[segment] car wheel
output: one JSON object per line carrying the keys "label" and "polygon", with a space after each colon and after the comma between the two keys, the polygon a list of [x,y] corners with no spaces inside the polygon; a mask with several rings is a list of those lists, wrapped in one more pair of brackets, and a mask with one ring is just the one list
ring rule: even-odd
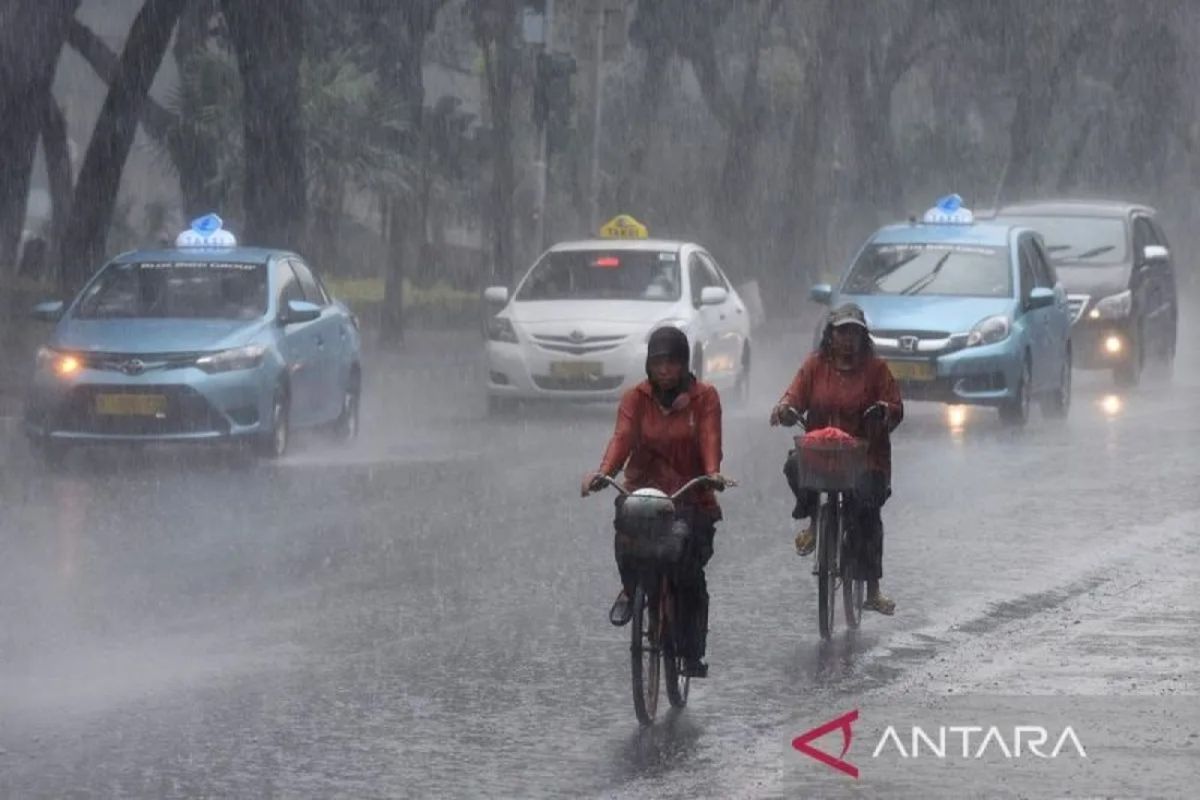
{"label": "car wheel", "polygon": [[360,425],[361,379],[356,371],[351,374],[344,393],[341,413],[335,423],[334,432],[338,441],[348,443],[357,438]]}
{"label": "car wheel", "polygon": [[1031,399],[1031,370],[1028,358],[1024,361],[1016,392],[1016,397],[1002,405],[999,409],[999,415],[1002,422],[1007,425],[1014,427],[1024,426],[1028,422]]}
{"label": "car wheel", "polygon": [[1072,389],[1072,357],[1069,349],[1065,358],[1059,385],[1056,390],[1043,398],[1041,405],[1043,414],[1048,417],[1061,419],[1067,416],[1070,408]]}
{"label": "car wheel", "polygon": [[488,395],[487,400],[487,410],[488,416],[492,417],[511,416],[515,411],[517,407],[517,401],[512,398]]}
{"label": "car wheel", "polygon": [[274,460],[281,459],[286,453],[290,443],[289,410],[288,395],[281,386],[276,391],[273,398],[270,425],[258,443],[259,455],[265,458]]}

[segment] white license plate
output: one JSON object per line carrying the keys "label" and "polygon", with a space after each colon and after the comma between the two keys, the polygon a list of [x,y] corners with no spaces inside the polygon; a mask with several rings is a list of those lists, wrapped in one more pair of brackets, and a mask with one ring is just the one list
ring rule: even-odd
{"label": "white license plate", "polygon": [[894,378],[900,381],[931,381],[935,379],[936,375],[933,363],[921,361],[887,361],[889,368]]}
{"label": "white license plate", "polygon": [[560,361],[550,363],[550,375],[555,378],[564,379],[598,378],[603,376],[603,366],[602,362],[580,361]]}

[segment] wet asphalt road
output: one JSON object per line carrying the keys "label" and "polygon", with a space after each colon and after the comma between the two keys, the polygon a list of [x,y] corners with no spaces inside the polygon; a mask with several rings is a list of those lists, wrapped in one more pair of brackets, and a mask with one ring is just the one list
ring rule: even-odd
{"label": "wet asphalt road", "polygon": [[[985,708],[1016,707],[1031,694],[1192,702],[1200,692],[1200,609],[1194,576],[1200,561],[1200,350],[1184,335],[1174,381],[1116,394],[1103,374],[1077,373],[1075,405],[1065,424],[1040,418],[1016,434],[979,409],[954,428],[940,406],[914,405],[896,440],[895,498],[886,506],[885,587],[899,604],[896,618],[868,617],[861,633],[822,645],[816,632],[814,579],[791,550],[790,507],[780,471],[790,434],[765,426],[765,413],[796,365],[780,341],[760,342],[754,402],[748,412],[727,411],[725,470],[743,483],[725,495],[711,576],[710,680],[693,686],[690,708],[639,731],[628,694],[628,636],[605,621],[616,587],[608,497],[578,498],[578,478],[599,459],[612,422],[609,408],[536,408],[497,422],[484,418],[474,338],[439,334],[419,338],[404,356],[376,362],[362,440],[346,451],[310,437],[281,465],[259,465],[236,453],[200,449],[78,452],[59,474],[40,468],[9,429],[0,458],[0,797],[528,797],[933,796],[935,787],[882,775],[849,782],[789,749],[792,737],[850,708],[887,708],[963,695],[992,697]],[[1119,788],[1128,796],[1193,796],[1187,780],[1200,772],[1200,715],[1175,721],[1185,744],[1152,776]],[[945,795],[1061,796],[1072,786],[1065,772],[1029,789],[968,773],[935,779]]]}

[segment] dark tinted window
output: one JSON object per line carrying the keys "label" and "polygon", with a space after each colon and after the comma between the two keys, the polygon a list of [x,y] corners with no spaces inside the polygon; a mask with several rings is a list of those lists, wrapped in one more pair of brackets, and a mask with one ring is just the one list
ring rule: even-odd
{"label": "dark tinted window", "polygon": [[709,287],[723,287],[723,283],[714,266],[700,253],[693,253],[689,259],[689,274],[691,298],[694,306],[698,308],[701,304],[702,289]]}
{"label": "dark tinted window", "polygon": [[1033,217],[1004,215],[1004,220],[1034,229],[1041,235],[1045,243],[1047,254],[1055,261],[1083,264],[1111,264],[1126,261],[1127,255],[1126,223],[1121,217],[1042,216]]}
{"label": "dark tinted window", "polygon": [[307,266],[300,261],[291,258],[290,262],[303,290],[306,300],[322,307],[328,304],[328,299],[323,289]]}
{"label": "dark tinted window", "polygon": [[867,247],[855,262],[842,291],[848,294],[929,295],[991,297],[1012,297],[1012,282],[1008,247],[936,243],[873,244]]}
{"label": "dark tinted window", "polygon": [[267,306],[267,286],[265,264],[215,262],[152,262],[112,264],[86,290],[73,316],[86,319],[129,318],[253,319],[266,313]]}
{"label": "dark tinted window", "polygon": [[304,301],[306,298],[300,283],[288,262],[284,259],[275,263],[274,268],[275,280],[279,300],[278,304],[281,308],[291,301]]}
{"label": "dark tinted window", "polygon": [[558,300],[563,299],[677,301],[682,294],[678,251],[595,250],[555,252],[549,253],[535,265],[518,291],[515,299],[519,301]]}

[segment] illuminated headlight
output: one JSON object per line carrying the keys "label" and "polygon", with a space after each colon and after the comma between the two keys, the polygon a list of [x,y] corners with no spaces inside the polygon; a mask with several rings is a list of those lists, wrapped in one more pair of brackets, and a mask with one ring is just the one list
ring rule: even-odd
{"label": "illuminated headlight", "polygon": [[1006,339],[1011,334],[1011,324],[1007,316],[998,315],[986,318],[974,326],[968,335],[967,342],[968,347],[998,343]]}
{"label": "illuminated headlight", "polygon": [[645,336],[644,341],[648,343],[651,335],[658,329],[666,327],[674,327],[685,333],[688,333],[689,320],[680,318],[662,320],[650,327]]}
{"label": "illuminated headlight", "polygon": [[487,330],[487,336],[489,340],[499,342],[517,343],[518,339],[512,322],[507,318],[498,316],[494,316],[488,321]]}
{"label": "illuminated headlight", "polygon": [[37,370],[48,370],[61,377],[68,377],[79,372],[82,367],[82,362],[77,356],[67,353],[63,353],[48,347],[41,347],[37,352]]}
{"label": "illuminated headlight", "polygon": [[196,366],[205,372],[214,373],[253,369],[261,365],[267,348],[260,345],[249,345],[243,347],[235,348],[204,356],[197,359]]}
{"label": "illuminated headlight", "polygon": [[1121,319],[1129,316],[1132,310],[1132,293],[1129,289],[1117,294],[1106,297],[1097,302],[1088,315],[1090,319]]}
{"label": "illuminated headlight", "polygon": [[1107,352],[1111,354],[1119,354],[1123,348],[1123,341],[1119,336],[1111,335],[1106,337],[1104,345]]}

